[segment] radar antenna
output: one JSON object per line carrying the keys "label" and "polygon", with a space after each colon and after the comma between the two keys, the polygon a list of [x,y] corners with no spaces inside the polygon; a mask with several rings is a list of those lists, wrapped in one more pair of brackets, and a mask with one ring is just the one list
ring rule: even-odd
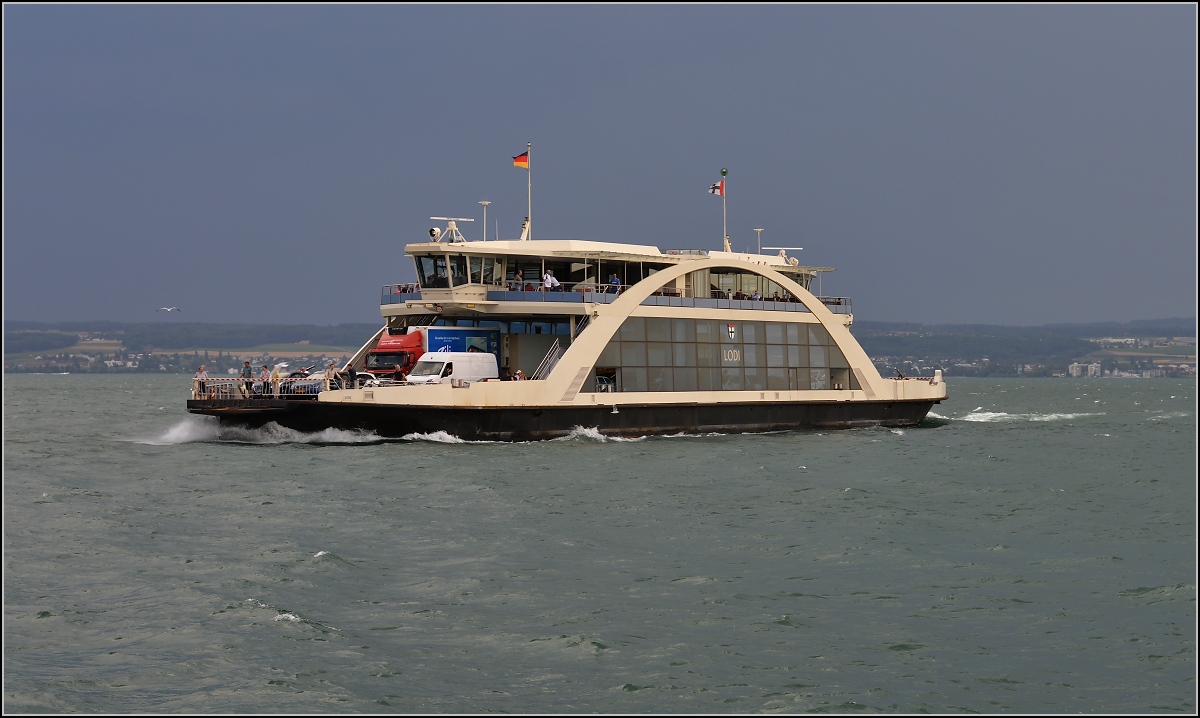
{"label": "radar antenna", "polygon": [[456,218],[435,216],[430,218],[431,220],[446,221],[447,225],[445,229],[431,228],[429,232],[431,239],[435,242],[463,242],[467,241],[457,227],[457,222],[473,222],[474,220],[470,218]]}
{"label": "radar antenna", "polygon": [[781,258],[793,267],[798,266],[798,259],[794,257],[789,258],[787,255],[787,250],[802,251],[803,247],[762,247],[762,249],[774,250],[778,250]]}

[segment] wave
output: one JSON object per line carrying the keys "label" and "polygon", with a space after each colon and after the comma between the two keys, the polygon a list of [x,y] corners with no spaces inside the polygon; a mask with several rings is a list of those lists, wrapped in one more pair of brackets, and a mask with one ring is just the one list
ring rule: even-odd
{"label": "wave", "polygon": [[492,443],[490,442],[469,442],[445,431],[438,431],[429,433],[412,433],[402,436],[400,440],[409,441],[424,441],[438,443],[460,444],[471,443]]}
{"label": "wave", "polygon": [[130,439],[131,442],[157,446],[220,440],[220,427],[216,422],[198,419],[188,419],[180,422],[171,427],[159,437]]}
{"label": "wave", "polygon": [[1105,412],[1088,413],[1084,412],[1078,413],[1010,413],[999,411],[982,411],[982,406],[955,420],[962,421],[993,423],[1045,422],[1076,419],[1084,417],[1103,416]]}
{"label": "wave", "polygon": [[247,598],[244,603],[249,604],[251,609],[257,609],[276,612],[271,621],[277,622],[281,621],[293,623],[303,623],[317,628],[335,631],[340,630],[332,626],[311,619],[303,618],[298,614],[258,600],[253,598]]}
{"label": "wave", "polygon": [[1176,418],[1186,418],[1193,415],[1189,412],[1165,412],[1160,414],[1148,417],[1147,421],[1158,421]]}
{"label": "wave", "polygon": [[590,427],[574,426],[566,436],[556,438],[552,441],[592,441],[600,443],[610,442],[633,442],[642,441],[646,438],[645,436],[637,437],[606,436],[599,432],[598,427]]}
{"label": "wave", "polygon": [[314,432],[303,432],[283,427],[274,422],[253,429],[233,426],[221,427],[217,422],[198,418],[182,420],[157,437],[129,439],[135,443],[160,446],[202,442],[223,442],[270,445],[294,443],[299,444],[360,444],[381,442],[382,438],[372,432],[350,431],[330,428]]}

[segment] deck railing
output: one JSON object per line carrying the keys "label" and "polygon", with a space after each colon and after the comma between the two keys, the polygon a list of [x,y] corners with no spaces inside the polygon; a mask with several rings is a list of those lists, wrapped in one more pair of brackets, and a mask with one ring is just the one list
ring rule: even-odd
{"label": "deck railing", "polygon": [[389,378],[373,378],[369,375],[359,374],[353,387],[343,373],[333,380],[327,380],[322,373],[305,377],[282,377],[264,382],[258,379],[249,380],[238,377],[220,377],[205,379],[192,379],[191,400],[276,399],[315,399],[320,392],[334,389],[391,386],[399,383]]}
{"label": "deck railing", "polygon": [[[525,282],[523,286],[488,285],[487,300],[501,302],[586,303],[612,303],[632,285],[613,285],[594,282],[560,283],[558,287],[546,289],[539,283]],[[686,296],[686,291],[664,286],[641,302],[647,306],[672,306],[723,309],[741,309],[775,311],[808,312],[807,307],[793,297],[764,297],[756,299],[741,293],[712,291],[708,298]],[[422,301],[419,287],[415,283],[383,285],[381,304],[393,304]],[[834,314],[852,314],[851,298],[822,296],[817,298]]]}

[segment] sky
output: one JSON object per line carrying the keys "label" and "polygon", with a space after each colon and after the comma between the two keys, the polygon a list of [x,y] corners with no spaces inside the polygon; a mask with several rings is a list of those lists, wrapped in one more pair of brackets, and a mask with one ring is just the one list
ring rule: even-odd
{"label": "sky", "polygon": [[488,238],[517,238],[526,209],[527,175],[510,160],[530,143],[534,236],[650,244],[662,248],[721,248],[722,201],[706,191],[727,167],[728,227],[735,250],[756,251],[756,226],[766,246],[798,246],[802,265],[837,267],[821,281],[823,294],[851,297],[858,321],[1032,325],[1197,316],[1197,11],[1195,5],[282,5],[3,5],[3,310],[5,320],[191,321],[290,324],[380,322],[379,287],[416,278],[404,244],[426,241],[433,216],[474,217],[463,232],[481,239],[482,200],[488,201]]}

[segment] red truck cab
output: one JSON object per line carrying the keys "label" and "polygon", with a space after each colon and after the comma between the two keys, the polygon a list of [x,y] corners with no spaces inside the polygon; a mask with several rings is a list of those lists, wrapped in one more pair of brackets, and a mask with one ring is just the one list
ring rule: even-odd
{"label": "red truck cab", "polygon": [[372,373],[378,378],[392,378],[398,382],[404,380],[416,362],[424,352],[422,335],[418,332],[407,334],[390,334],[385,332],[374,349],[369,351],[365,358],[365,370]]}

